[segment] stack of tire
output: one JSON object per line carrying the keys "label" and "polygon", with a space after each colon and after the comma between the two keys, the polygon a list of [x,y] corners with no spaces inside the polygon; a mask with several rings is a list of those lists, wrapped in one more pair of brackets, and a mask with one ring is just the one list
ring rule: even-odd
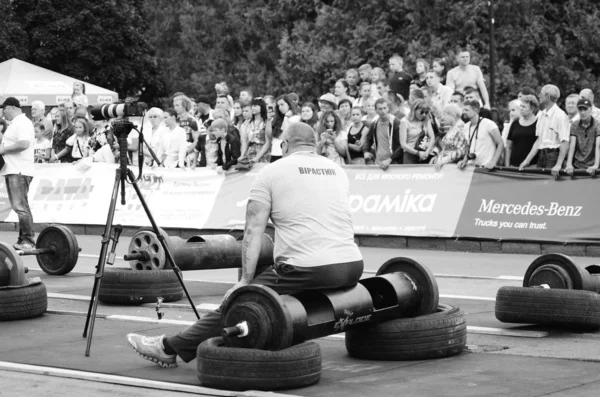
{"label": "stack of tire", "polygon": [[0,321],[8,321],[32,318],[40,316],[46,312],[48,303],[46,285],[38,278],[34,278],[30,279],[25,277],[26,270],[20,258],[11,246],[5,243],[0,243]]}
{"label": "stack of tire", "polygon": [[595,264],[584,269],[575,264],[568,256],[560,254],[545,254],[533,261],[526,272],[523,281],[523,287],[501,287],[497,293],[495,309],[495,315],[498,320],[505,323],[532,324],[538,325],[557,326],[565,328],[575,328],[596,329],[600,328],[600,296],[599,292],[600,284],[600,267]]}
{"label": "stack of tire", "polygon": [[[98,297],[99,301],[107,304],[124,305],[138,305],[146,303],[156,303],[159,297],[165,302],[174,302],[182,299],[184,292],[175,272],[171,269],[152,269],[136,270],[129,268],[106,268],[100,285]],[[137,230],[134,238],[139,240],[137,245],[146,246],[150,241],[149,237],[154,235],[153,228],[145,227]],[[166,241],[169,245],[169,238],[165,231],[160,229]],[[156,243],[156,238],[152,238],[153,243]],[[148,237],[148,241],[143,240]]]}

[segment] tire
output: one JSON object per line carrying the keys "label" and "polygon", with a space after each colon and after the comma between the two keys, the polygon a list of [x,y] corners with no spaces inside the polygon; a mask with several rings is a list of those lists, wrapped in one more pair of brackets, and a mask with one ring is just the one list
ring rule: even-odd
{"label": "tire", "polygon": [[28,285],[13,287],[6,287],[0,288],[0,321],[6,321],[26,319],[40,316],[46,312],[48,303],[46,286],[41,281],[31,281]]}
{"label": "tire", "polygon": [[558,289],[530,288],[516,287],[501,287],[497,293],[495,309],[495,315],[498,320],[505,323],[515,323],[545,325],[553,325],[590,328],[600,328],[600,294],[589,291]]}
{"label": "tire", "polygon": [[458,354],[463,350],[466,344],[467,335],[465,314],[457,307],[439,304],[436,313],[410,318],[405,318],[388,321],[369,327],[355,329],[347,331],[345,341],[348,354],[352,357],[360,359],[392,361],[417,360],[447,357]]}
{"label": "tire", "polygon": [[316,383],[320,380],[321,368],[321,353],[319,345],[314,342],[306,342],[283,350],[275,351],[226,347],[221,336],[207,340],[198,346],[197,359],[198,377],[203,386],[221,389],[241,391],[246,390],[258,390],[269,391],[305,387]]}
{"label": "tire", "polygon": [[158,297],[162,297],[164,302],[172,302],[181,300],[183,296],[183,289],[176,276],[173,270],[148,270],[138,271],[127,268],[118,268],[114,269],[106,269],[100,284],[99,293],[99,301],[103,303],[125,305],[136,305],[146,303],[156,303]]}

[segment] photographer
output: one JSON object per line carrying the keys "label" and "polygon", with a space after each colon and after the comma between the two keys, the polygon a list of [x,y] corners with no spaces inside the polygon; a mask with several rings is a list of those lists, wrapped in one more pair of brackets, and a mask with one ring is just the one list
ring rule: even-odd
{"label": "photographer", "polygon": [[459,168],[464,168],[467,164],[485,167],[492,170],[496,165],[504,149],[504,144],[497,125],[492,121],[479,115],[481,104],[477,101],[466,101],[463,105],[463,111],[468,121],[465,126],[466,135],[468,142],[468,153],[466,157],[458,163]]}

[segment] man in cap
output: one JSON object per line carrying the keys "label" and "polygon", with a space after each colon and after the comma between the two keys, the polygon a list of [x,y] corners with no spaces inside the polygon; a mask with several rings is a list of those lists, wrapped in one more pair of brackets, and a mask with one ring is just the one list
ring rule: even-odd
{"label": "man in cap", "polygon": [[[292,123],[282,136],[282,159],[261,169],[255,179],[251,189],[246,211],[246,223],[242,248],[242,278],[225,294],[225,300],[236,289],[251,284],[266,285],[279,294],[290,294],[302,291],[350,287],[356,285],[363,271],[362,255],[355,243],[350,206],[349,182],[346,173],[339,165],[316,153],[316,141],[314,129],[305,123]],[[221,311],[213,311],[205,315],[193,325],[180,333],[169,337],[162,335],[153,337],[131,334],[127,336],[128,342],[139,355],[164,367],[176,367],[176,355],[186,362],[195,359],[198,345],[206,339],[221,335]],[[274,265],[258,274],[256,267],[260,251],[261,239],[269,218],[275,227]]]}
{"label": "man in cap", "polygon": [[600,109],[595,106],[594,103],[594,94],[592,90],[587,88],[582,90],[579,94],[581,98],[586,99],[592,104],[592,108],[591,116],[597,119],[598,120],[600,120]]}
{"label": "man in cap", "polygon": [[34,174],[34,130],[33,123],[23,114],[19,100],[13,97],[8,97],[0,106],[3,110],[4,115],[10,124],[4,135],[0,147],[0,153],[5,163],[0,171],[0,175],[4,175],[11,208],[18,215],[19,225],[19,236],[17,242],[13,247],[18,250],[31,249],[35,248],[33,224],[33,219],[28,201],[28,193],[30,184]]}
{"label": "man in cap", "polygon": [[578,101],[577,106],[579,114],[579,120],[571,123],[570,128],[570,136],[569,151],[567,159],[566,172],[572,175],[574,169],[585,169],[590,175],[594,176],[600,164],[600,120],[592,117],[593,109],[593,103],[588,99],[583,98]]}

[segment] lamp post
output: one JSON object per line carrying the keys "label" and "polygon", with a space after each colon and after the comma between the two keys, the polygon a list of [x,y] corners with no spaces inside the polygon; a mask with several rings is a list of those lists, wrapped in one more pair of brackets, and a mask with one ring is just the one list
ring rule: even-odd
{"label": "lamp post", "polygon": [[489,50],[490,54],[490,88],[489,93],[490,107],[493,107],[495,100],[495,42],[495,38],[494,27],[495,23],[494,14],[494,9],[493,5],[492,0],[488,0],[489,16],[489,24],[490,46]]}

